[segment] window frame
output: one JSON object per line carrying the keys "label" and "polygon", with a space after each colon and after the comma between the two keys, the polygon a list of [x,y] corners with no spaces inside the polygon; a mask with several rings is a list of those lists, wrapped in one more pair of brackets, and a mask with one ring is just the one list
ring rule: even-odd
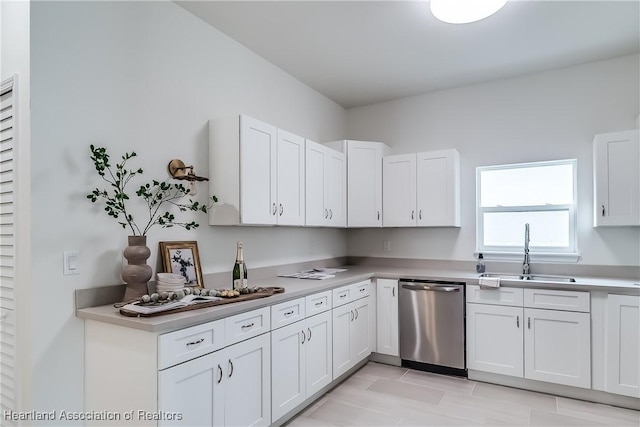
{"label": "window frame", "polygon": [[[552,262],[577,262],[579,258],[577,232],[577,159],[555,160],[485,166],[476,167],[476,255],[481,252],[485,259],[502,260],[513,260],[522,258],[524,249],[524,228],[523,232],[523,244],[519,246],[484,246],[484,214],[490,212],[535,212],[568,211],[569,219],[568,247],[551,247],[530,246],[530,255],[532,260]],[[571,165],[573,172],[573,204],[552,204],[525,206],[499,206],[481,207],[482,172],[494,170],[503,170],[549,166]]]}

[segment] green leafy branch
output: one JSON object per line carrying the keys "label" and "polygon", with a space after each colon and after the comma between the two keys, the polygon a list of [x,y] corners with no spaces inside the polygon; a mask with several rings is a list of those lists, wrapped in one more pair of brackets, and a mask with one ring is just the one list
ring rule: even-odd
{"label": "green leafy branch", "polygon": [[179,200],[188,195],[191,191],[182,184],[172,184],[155,180],[142,186],[136,191],[136,195],[144,200],[149,212],[146,225],[141,229],[136,223],[133,216],[127,209],[127,202],[130,198],[124,189],[133,177],[144,172],[141,168],[128,170],[126,162],[137,156],[135,152],[125,153],[113,170],[110,161],[106,148],[90,145],[91,159],[98,174],[109,185],[109,189],[96,189],[86,196],[93,203],[100,201],[105,202],[105,210],[107,214],[115,219],[124,228],[129,227],[133,235],[140,235],[145,236],[154,225],[159,225],[164,228],[176,226],[180,226],[190,230],[199,226],[196,221],[184,222],[176,222],[176,216],[165,208],[172,206],[176,207],[180,212],[192,211],[206,213],[217,200],[217,196],[212,196],[208,205],[189,199],[189,203],[180,203]]}

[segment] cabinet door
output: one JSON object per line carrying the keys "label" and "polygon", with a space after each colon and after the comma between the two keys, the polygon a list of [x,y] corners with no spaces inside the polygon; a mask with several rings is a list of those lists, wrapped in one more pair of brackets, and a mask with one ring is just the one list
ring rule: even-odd
{"label": "cabinet door", "polygon": [[185,426],[216,426],[225,424],[224,412],[225,408],[224,379],[224,367],[226,362],[220,350],[162,371],[158,372],[158,410],[165,412],[176,412],[182,414],[182,418],[178,420],[160,420],[158,425]]}
{"label": "cabinet door", "polygon": [[320,314],[315,315],[306,319],[306,341],[304,345],[306,358],[306,396],[310,397],[332,381],[332,315],[331,311],[326,311]]}
{"label": "cabinet door", "polygon": [[399,356],[399,343],[398,339],[399,335],[398,324],[398,284],[397,280],[383,279],[377,279],[377,353],[385,354],[393,356]]}
{"label": "cabinet door", "polygon": [[640,226],[640,174],[638,164],[640,156],[640,148],[639,131],[631,131],[597,135],[594,140],[594,171],[595,181],[594,186],[595,192],[594,201],[595,205],[594,220],[595,226]]}
{"label": "cabinet door", "polygon": [[326,175],[325,195],[326,205],[328,209],[328,222],[330,226],[338,227],[342,227],[346,226],[347,207],[346,200],[346,164],[344,154],[327,148],[326,159],[327,170]]}
{"label": "cabinet door", "polygon": [[224,425],[235,426],[268,426],[271,422],[271,362],[270,357],[271,351],[269,334],[264,334],[231,346],[226,349],[225,374],[225,420]]}
{"label": "cabinet door", "polygon": [[459,153],[455,150],[442,150],[430,152],[417,153],[417,191],[416,195],[417,201],[417,226],[460,226],[459,199]]}
{"label": "cabinet door", "polygon": [[585,388],[591,388],[591,376],[590,313],[583,313],[536,309],[526,308],[524,312],[526,318],[525,335],[525,378]]}
{"label": "cabinet door", "polygon": [[307,139],[306,143],[305,176],[306,174],[305,186],[305,194],[306,204],[305,208],[306,222],[306,226],[321,226],[326,225],[328,218],[328,209],[325,210],[325,183],[328,177],[325,177],[326,169],[326,153],[327,149],[323,146]]}
{"label": "cabinet door", "polygon": [[336,308],[332,311],[333,345],[333,378],[334,380],[351,368],[354,364],[353,359],[353,352],[351,349],[350,331],[352,320],[355,316],[350,303]]}
{"label": "cabinet door", "polygon": [[417,217],[416,208],[416,154],[406,154],[408,155],[387,156],[383,158],[383,208],[384,214],[383,223],[385,227],[410,226],[415,226]]}
{"label": "cabinet door", "polygon": [[639,398],[640,394],[640,374],[639,370],[640,360],[640,297],[624,295],[609,295],[607,301],[607,330],[605,351],[607,363],[605,377],[606,381],[605,390],[609,392]]}
{"label": "cabinet door", "polygon": [[277,420],[305,400],[306,396],[305,390],[306,382],[305,376],[306,372],[305,345],[302,344],[307,340],[305,324],[303,320],[290,325],[271,331],[272,367],[271,375],[272,381],[272,412],[273,420]]}
{"label": "cabinet door", "polygon": [[348,188],[347,195],[348,199],[347,204],[348,209],[347,218],[348,227],[366,227],[382,225],[382,144],[373,142],[353,141],[347,141],[347,184]]}
{"label": "cabinet door", "polygon": [[470,369],[519,377],[523,377],[523,330],[524,324],[523,309],[519,307],[498,306],[479,304],[467,304],[467,312],[466,316],[467,326],[467,367]]}
{"label": "cabinet door", "polygon": [[276,224],[277,194],[276,155],[277,151],[276,127],[245,116],[241,116],[240,123],[240,170],[241,222],[245,224]]}
{"label": "cabinet door", "polygon": [[349,304],[353,307],[354,315],[353,321],[351,322],[350,335],[351,346],[353,354],[353,365],[362,360],[371,354],[371,344],[372,340],[370,336],[370,321],[369,298],[368,296]]}
{"label": "cabinet door", "polygon": [[277,131],[277,163],[275,163],[277,172],[277,196],[278,204],[277,223],[281,225],[304,225],[305,221],[305,140],[301,137],[279,129]]}

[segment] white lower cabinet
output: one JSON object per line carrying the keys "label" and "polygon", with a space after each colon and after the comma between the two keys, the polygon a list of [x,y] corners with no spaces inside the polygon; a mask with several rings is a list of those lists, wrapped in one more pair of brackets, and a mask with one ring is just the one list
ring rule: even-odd
{"label": "white lower cabinet", "polygon": [[369,296],[338,307],[333,309],[333,380],[346,372],[371,353],[371,346],[369,310]]}
{"label": "white lower cabinet", "polygon": [[523,311],[522,307],[516,307],[481,304],[467,304],[467,364],[469,369],[519,377],[523,377],[523,331],[522,327]]}
{"label": "white lower cabinet", "polygon": [[377,289],[377,296],[376,300],[377,308],[377,341],[376,352],[382,354],[394,356],[399,356],[399,341],[398,318],[398,281],[389,279],[377,279],[376,287]]}
{"label": "white lower cabinet", "polygon": [[158,409],[163,412],[180,414],[180,419],[168,419],[161,421],[159,425],[184,426],[218,426],[222,425],[267,426],[271,424],[271,408],[270,404],[271,382],[270,374],[271,358],[270,338],[268,333],[233,345],[223,349],[161,371],[158,375]]}
{"label": "white lower cabinet", "polygon": [[[506,287],[499,290],[479,290],[478,286],[473,285],[468,287],[468,294],[472,296],[473,303],[467,303],[467,363],[469,369],[584,388],[591,388],[591,332],[588,293],[583,292],[522,289],[510,289],[516,297],[511,303],[493,297],[505,292]],[[523,300],[525,305],[550,305],[565,303],[568,300],[583,301],[585,297],[585,293],[587,297],[586,304],[576,304],[574,309],[582,311],[565,311],[523,307]]]}
{"label": "white lower cabinet", "polygon": [[332,381],[331,357],[332,353],[332,342],[331,338],[332,324],[331,311],[327,311],[273,331],[271,335],[272,349],[272,366],[271,370],[272,392],[272,415],[274,421],[286,414]]}
{"label": "white lower cabinet", "polygon": [[524,313],[526,320],[526,326],[524,330],[525,366],[525,378],[584,388],[591,388],[591,374],[590,313],[585,313],[524,308]]}
{"label": "white lower cabinet", "polygon": [[611,393],[640,398],[640,297],[627,295],[611,295],[607,297],[606,341],[605,346],[606,361],[605,372],[605,390]]}

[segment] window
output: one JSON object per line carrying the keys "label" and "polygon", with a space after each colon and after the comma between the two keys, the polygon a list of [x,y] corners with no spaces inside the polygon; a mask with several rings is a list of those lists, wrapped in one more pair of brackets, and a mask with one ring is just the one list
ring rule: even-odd
{"label": "window", "polygon": [[576,225],[576,160],[568,160],[481,167],[477,168],[477,251],[488,254],[502,254],[508,260],[510,254],[523,254],[525,224],[530,223],[530,251],[532,255],[549,255],[548,259],[560,258],[564,255],[570,255],[577,260]]}

